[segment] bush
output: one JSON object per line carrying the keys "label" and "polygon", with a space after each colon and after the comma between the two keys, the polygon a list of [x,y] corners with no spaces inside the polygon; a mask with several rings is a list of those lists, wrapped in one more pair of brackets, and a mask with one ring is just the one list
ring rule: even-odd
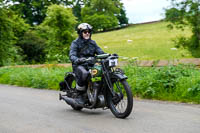
{"label": "bush", "polygon": [[132,66],[128,66],[124,68],[125,72],[129,78],[128,81],[132,89],[134,95],[137,96],[145,98],[149,98],[165,100],[172,100],[186,102],[192,102],[200,103],[199,84],[199,80],[200,72],[192,66],[179,65],[177,66],[169,66],[158,68],[153,67],[151,68],[147,68]]}
{"label": "bush", "polygon": [[22,53],[25,57],[24,56],[24,61],[28,61],[30,63],[44,63],[45,61],[46,52],[45,51],[46,40],[40,37],[35,31],[29,30],[29,32],[28,30],[20,40],[17,45],[20,46],[23,51]]}

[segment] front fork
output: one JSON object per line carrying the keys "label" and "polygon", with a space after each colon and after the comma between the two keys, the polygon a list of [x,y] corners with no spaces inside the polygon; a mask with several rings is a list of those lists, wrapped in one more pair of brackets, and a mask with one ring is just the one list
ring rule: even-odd
{"label": "front fork", "polygon": [[[104,69],[103,72],[105,79],[107,85],[111,93],[112,97],[115,97],[116,95],[116,93],[118,98],[119,97],[121,99],[123,99],[123,94],[118,81],[122,80],[126,80],[127,78],[127,76],[122,73],[118,72],[112,72],[112,75],[109,75],[109,73],[107,69]],[[113,85],[111,79],[112,77],[113,79],[117,80],[116,82],[116,86],[119,91],[119,94],[118,94],[113,91]],[[105,68],[104,65],[103,68]]]}
{"label": "front fork", "polygon": [[115,95],[115,94],[113,90],[113,87],[109,73],[104,64],[103,62],[102,64],[102,68],[105,82],[107,85],[109,89],[112,96],[113,98]]}

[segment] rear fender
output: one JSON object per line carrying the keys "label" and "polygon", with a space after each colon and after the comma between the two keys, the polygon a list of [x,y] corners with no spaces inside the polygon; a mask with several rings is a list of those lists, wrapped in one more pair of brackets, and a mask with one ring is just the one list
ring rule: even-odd
{"label": "rear fender", "polygon": [[76,75],[75,77],[75,73],[71,72],[67,72],[65,75],[65,78],[63,78],[67,81],[71,79],[72,78],[74,78],[75,80]]}
{"label": "rear fender", "polygon": [[64,91],[65,92],[70,89],[71,89],[70,86],[71,82],[76,79],[75,76],[76,75],[72,72],[69,72],[65,74],[64,81],[60,82],[59,86],[60,84],[60,91]]}

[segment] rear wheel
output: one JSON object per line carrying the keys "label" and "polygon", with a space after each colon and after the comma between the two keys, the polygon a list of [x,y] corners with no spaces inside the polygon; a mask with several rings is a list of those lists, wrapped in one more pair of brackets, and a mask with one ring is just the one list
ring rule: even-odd
{"label": "rear wheel", "polygon": [[107,96],[108,101],[108,105],[112,113],[118,118],[125,118],[129,116],[132,110],[133,106],[133,98],[132,93],[130,87],[127,82],[126,80],[115,80],[113,83],[113,90],[114,96],[109,92]]}

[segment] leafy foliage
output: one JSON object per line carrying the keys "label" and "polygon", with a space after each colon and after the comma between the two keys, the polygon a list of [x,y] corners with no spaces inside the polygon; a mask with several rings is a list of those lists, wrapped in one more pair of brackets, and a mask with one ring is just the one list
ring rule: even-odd
{"label": "leafy foliage", "polygon": [[46,52],[45,50],[46,40],[41,37],[40,36],[36,31],[30,30],[26,32],[23,37],[21,37],[19,41],[16,45],[20,46],[23,51],[22,54],[25,55],[24,59],[22,60],[27,61],[30,63],[43,63],[45,62],[45,58]]}
{"label": "leafy foliage", "polygon": [[18,0],[3,0],[7,3],[13,3],[13,5],[11,5],[11,9],[19,13],[30,25],[37,24],[37,25],[43,22],[44,18],[46,17],[46,13],[48,6],[52,5],[53,4],[62,4],[67,5],[71,3],[71,1],[65,0],[24,0],[26,1]]}
{"label": "leafy foliage", "polygon": [[129,83],[131,86],[133,90],[133,94],[141,97],[146,98],[166,100],[172,100],[186,102],[195,102],[200,103],[200,99],[199,86],[200,81],[198,77],[200,76],[200,74],[199,70],[197,70],[192,66],[179,65],[177,66],[169,66],[158,68],[145,68],[133,66],[128,66],[124,68],[125,72],[129,78]]}
{"label": "leafy foliage", "polygon": [[120,9],[116,7],[116,2],[115,2],[111,0],[91,0],[91,2],[83,8],[81,12],[82,20],[85,22],[89,23],[94,26],[94,31],[101,30],[101,29],[105,31],[106,30],[110,28],[112,28],[118,25],[118,20],[116,16],[116,15],[120,13]]}
{"label": "leafy foliage", "polygon": [[19,36],[24,34],[24,33],[28,28],[28,27],[20,17],[16,15],[10,10],[2,8],[0,8],[0,46],[0,66],[3,65],[10,64],[16,62],[21,62],[21,57],[19,54],[20,48],[16,46],[15,47],[15,43],[19,40],[18,39]]}
{"label": "leafy foliage", "polygon": [[101,15],[95,14],[93,15],[89,16],[91,15],[89,15],[84,18],[83,19],[84,22],[88,22],[89,23],[94,27],[93,30],[96,31],[103,29],[102,30],[104,31],[111,28],[116,27],[114,26],[118,25],[118,21],[116,17],[115,16]]}
{"label": "leafy foliage", "polygon": [[22,86],[37,88],[44,89],[44,88],[49,89],[59,90],[59,82],[62,81],[64,76],[65,72],[70,71],[72,70],[69,68],[65,69],[67,68],[60,67],[56,68],[55,66],[46,66],[48,67],[40,68],[1,68],[0,71],[0,83],[7,84]]}
{"label": "leafy foliage", "polygon": [[47,46],[48,51],[47,59],[50,60],[56,60],[59,62],[65,62],[68,60],[66,60],[69,52],[69,48],[71,43],[75,38],[75,30],[74,28],[76,24],[77,23],[76,18],[73,14],[71,9],[67,8],[63,7],[65,6],[54,5],[50,5],[47,11],[47,16],[44,21],[40,26],[40,31],[46,31],[45,33],[48,39]]}
{"label": "leafy foliage", "polygon": [[74,2],[73,7],[74,8],[72,8],[74,16],[78,18],[78,21],[81,21],[82,19],[81,15],[81,11],[82,5],[81,7],[82,3],[83,5],[82,0],[74,0],[73,4]]}
{"label": "leafy foliage", "polygon": [[117,15],[117,17],[119,21],[120,25],[127,24],[128,24],[128,18],[126,17],[126,13],[124,8],[123,10],[123,6],[120,10],[120,14]]}
{"label": "leafy foliage", "polygon": [[101,14],[101,13],[110,14],[117,14],[119,13],[119,9],[115,6],[115,3],[111,0],[91,0],[91,9],[93,9],[95,13],[96,12],[97,12]]}
{"label": "leafy foliage", "polygon": [[[135,96],[139,96],[143,98],[157,99],[178,101],[185,102],[191,102],[200,103],[200,79],[199,81],[200,72],[192,66],[178,65],[180,66],[168,66],[160,68],[156,68],[152,67],[148,68],[133,66],[126,66],[124,69],[125,73],[128,77],[128,82],[132,89],[132,91]],[[37,88],[55,89],[58,90],[59,86],[58,87],[59,82],[63,80],[65,72],[71,71],[71,68],[56,67],[53,65],[47,65],[47,67],[37,68],[0,68],[0,83]]]}
{"label": "leafy foliage", "polygon": [[[165,12],[166,18],[166,20],[171,22],[172,24],[168,26],[172,28],[175,26],[176,28],[184,30],[186,26],[190,26],[192,30],[193,35],[189,38],[185,39],[184,43],[182,43],[183,41],[182,37],[178,38],[178,41],[176,41],[179,46],[186,46],[193,49],[199,48],[200,44],[200,4],[199,0],[184,0],[180,1],[176,0],[171,0],[172,2],[172,7],[168,9],[166,9],[166,14]],[[183,44],[185,45],[182,45]]]}

